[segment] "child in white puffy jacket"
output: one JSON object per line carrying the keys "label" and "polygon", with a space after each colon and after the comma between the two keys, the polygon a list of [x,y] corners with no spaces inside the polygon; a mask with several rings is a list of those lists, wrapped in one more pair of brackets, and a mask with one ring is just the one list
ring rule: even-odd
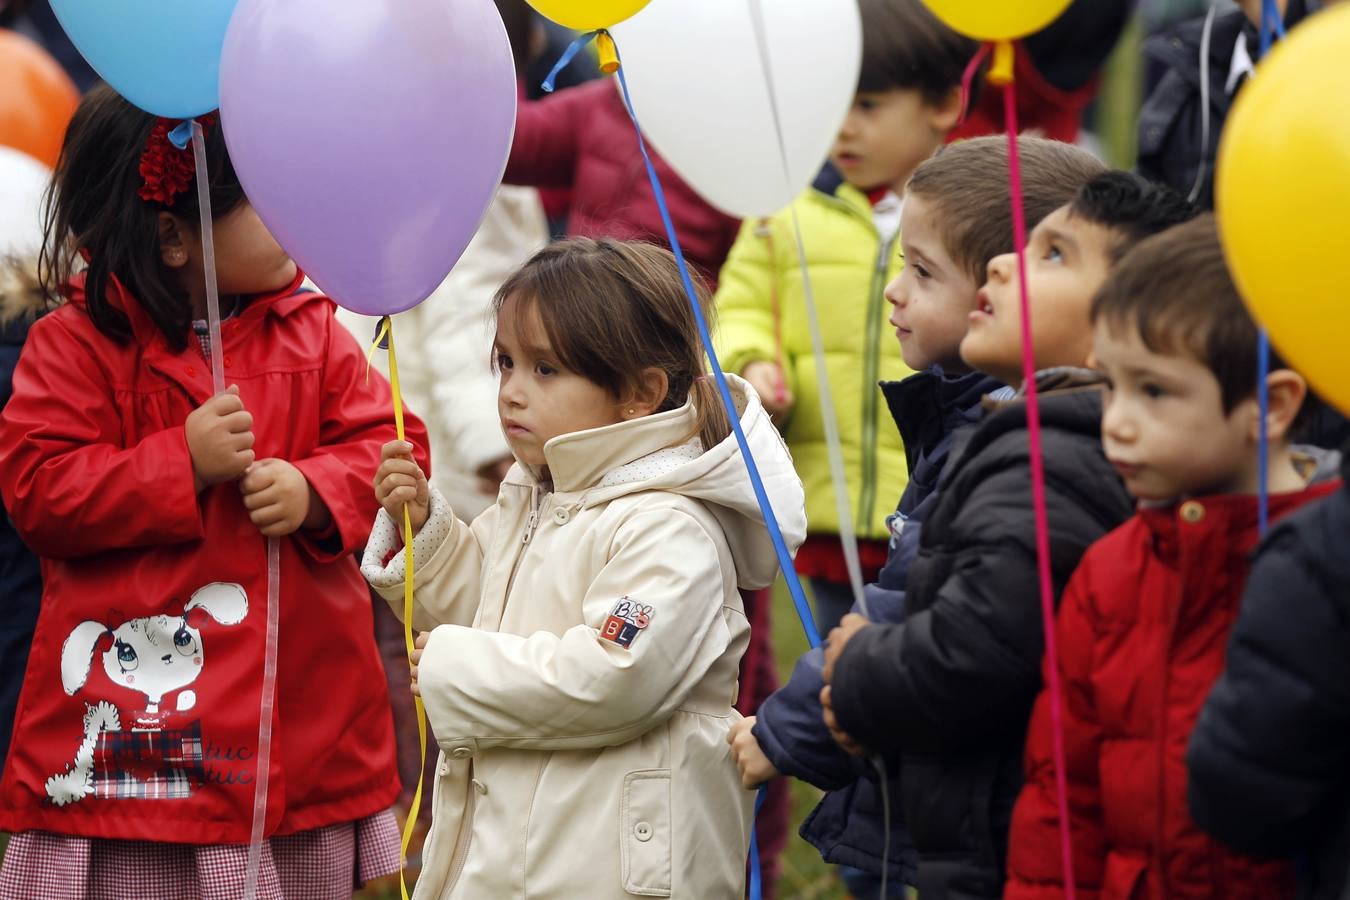
{"label": "child in white puffy jacket", "polygon": [[[729,899],[742,896],[753,796],[743,789],[725,738],[736,720],[737,665],[749,636],[738,589],[769,585],[778,563],[716,388],[704,371],[697,329],[671,253],[655,246],[575,239],[542,250],[498,292],[495,348],[501,422],[517,463],[504,480],[497,503],[468,526],[459,521],[414,463],[406,444],[387,445],[375,488],[383,507],[362,567],[371,583],[402,613],[404,569],[398,526],[406,503],[416,535],[414,627],[421,631],[413,678],[443,751],[418,898],[542,898],[658,896]],[[805,531],[803,492],[784,445],[748,384],[731,378],[738,413],[790,549],[799,546]]]}

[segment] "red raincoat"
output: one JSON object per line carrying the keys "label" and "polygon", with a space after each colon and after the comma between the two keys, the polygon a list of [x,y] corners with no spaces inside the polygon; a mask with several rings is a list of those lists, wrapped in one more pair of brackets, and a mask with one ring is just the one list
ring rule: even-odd
{"label": "red raincoat", "polygon": [[[196,494],[183,423],[212,393],[210,370],[196,341],[175,353],[137,302],[115,283],[109,295],[129,316],[134,338],[120,346],[97,331],[84,311],[83,286],[75,284],[66,305],[36,322],[14,377],[14,395],[0,420],[0,492],[17,531],[42,559],[45,588],[11,746],[0,787],[0,832],[36,829],[90,837],[197,843],[247,842],[253,803],[268,594],[267,542],[249,520],[237,484],[225,483]],[[372,482],[382,443],[394,437],[390,388],[378,373],[368,373],[361,349],[334,318],[331,300],[299,291],[299,278],[283,292],[256,298],[223,326],[223,367],[253,416],[257,458],[277,457],[296,464],[333,514],[327,535],[295,534],[280,541],[278,672],[266,828],[268,836],[361,819],[390,806],[399,791],[389,704],[373,636],[370,597],[351,554],[364,545],[376,510]],[[425,447],[422,422],[409,418],[409,439]]]}

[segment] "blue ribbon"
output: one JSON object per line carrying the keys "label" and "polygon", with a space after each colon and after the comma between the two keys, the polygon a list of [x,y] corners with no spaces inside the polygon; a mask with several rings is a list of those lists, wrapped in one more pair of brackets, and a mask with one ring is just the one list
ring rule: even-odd
{"label": "blue ribbon", "polygon": [[[1261,327],[1258,338],[1258,378],[1257,391],[1259,414],[1258,465],[1258,526],[1261,536],[1267,532],[1269,525],[1269,490],[1268,485],[1269,463],[1269,437],[1268,428],[1269,400],[1268,379],[1270,368],[1271,350],[1268,332]],[[1285,35],[1285,28],[1275,0],[1263,0],[1261,20],[1259,31],[1259,59],[1263,59],[1270,50],[1273,38],[1277,36],[1282,39]]]}
{"label": "blue ribbon", "polygon": [[756,798],[751,828],[749,857],[750,863],[748,900],[762,900],[762,877],[756,829],[759,820],[759,816],[767,797],[768,784],[760,787]]}
{"label": "blue ribbon", "polygon": [[557,79],[561,73],[573,60],[581,50],[595,39],[599,33],[598,30],[588,32],[578,37],[570,44],[550,71],[547,77],[542,83],[542,89],[548,93],[554,92]]}
{"label": "blue ribbon", "polygon": [[180,150],[185,150],[191,141],[193,133],[193,119],[188,119],[183,121],[168,133],[168,138],[175,147]]}
{"label": "blue ribbon", "polygon": [[750,450],[726,379],[715,351],[709,328],[698,298],[669,210],[661,183],[650,156],[632,102],[620,56],[620,67],[617,73],[625,105],[636,132],[639,146],[667,236],[679,270],[715,380],[748,472],[752,486],[798,615],[811,648],[819,647],[821,642],[809,605],[767,494],[759,470]]}

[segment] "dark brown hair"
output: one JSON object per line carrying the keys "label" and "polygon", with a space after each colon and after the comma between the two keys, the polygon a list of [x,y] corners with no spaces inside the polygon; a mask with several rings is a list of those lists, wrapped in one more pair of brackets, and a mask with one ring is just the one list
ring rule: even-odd
{"label": "dark brown hair", "polygon": [[979,48],[978,43],[953,31],[937,19],[920,0],[860,0],[859,7],[862,21],[863,53],[858,92],[871,92],[895,89],[918,89],[930,105],[940,105],[954,89],[960,87],[964,70]]}
{"label": "dark brown hair", "polygon": [[1166,185],[1149,181],[1138,174],[1117,170],[1110,170],[1095,177],[1083,186],[1070,206],[1070,216],[1102,226],[1110,232],[1110,250],[1113,263],[1119,262],[1130,249],[1141,241],[1195,217],[1199,210],[1178,192]]}
{"label": "dark brown hair", "polygon": [[[1104,322],[1113,330],[1133,329],[1150,352],[1165,354],[1185,353],[1206,366],[1220,383],[1224,414],[1255,394],[1258,377],[1258,329],[1244,305],[1226,265],[1213,214],[1207,214],[1142,240],[1121,259],[1094,299],[1091,310],[1092,323]],[[1282,366],[1272,359],[1272,369]]]}
{"label": "dark brown hair", "polygon": [[[988,262],[997,255],[1014,251],[1008,174],[1008,140],[1005,135],[975,138],[948,145],[918,167],[908,184],[907,193],[922,197],[930,205],[938,233],[949,255],[978,285],[985,281]],[[1081,147],[1035,137],[1018,137],[1024,200],[1025,223],[1028,231],[1050,213],[1070,202],[1086,182],[1107,169],[1105,165]]]}
{"label": "dark brown hair", "polygon": [[[53,297],[82,266],[81,253],[87,256],[86,300],[88,315],[100,332],[119,343],[131,338],[130,324],[124,312],[107,301],[107,288],[114,275],[146,311],[174,350],[187,347],[191,320],[190,298],[180,288],[173,272],[161,262],[158,214],[168,211],[195,229],[200,214],[195,182],[168,206],[143,200],[137,193],[145,182],[138,169],[156,118],[131,104],[104,84],[86,94],[69,125],[46,202],[40,272],[46,291]],[[206,153],[213,217],[222,218],[247,201],[226,149],[219,124],[207,130]]]}
{"label": "dark brown hair", "polygon": [[[707,450],[730,435],[730,424],[715,384],[707,377],[701,337],[672,252],[651,244],[605,239],[574,238],[553,243],[535,255],[500,287],[493,304],[497,313],[508,299],[516,299],[536,310],[552,348],[562,365],[621,398],[639,390],[643,371],[655,366],[666,374],[669,389],[657,412],[679,409],[692,397],[697,416],[697,434]],[[692,275],[704,316],[712,316],[708,293],[696,275]]]}

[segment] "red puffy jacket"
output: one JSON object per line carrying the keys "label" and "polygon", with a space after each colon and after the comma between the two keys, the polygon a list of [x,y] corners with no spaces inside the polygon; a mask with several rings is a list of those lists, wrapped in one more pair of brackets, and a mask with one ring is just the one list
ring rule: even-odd
{"label": "red puffy jacket", "polygon": [[[33,325],[0,426],[0,490],[16,530],[43,561],[44,594],[0,791],[0,831],[42,830],[91,837],[196,843],[247,842],[252,814],[268,593],[267,542],[249,520],[237,484],[227,482],[196,494],[183,422],[212,394],[211,374],[196,340],[175,353],[139,305],[114,283],[109,294],[130,318],[133,339],[119,345],[94,329],[76,285],[68,303]],[[363,818],[390,806],[399,790],[386,685],[373,637],[371,598],[351,554],[365,543],[377,508],[371,484],[382,444],[394,436],[390,391],[320,294],[298,293],[299,277],[285,292],[255,298],[223,327],[223,368],[253,416],[256,456],[293,462],[331,511],[334,528],[328,536],[300,533],[280,540],[279,651],[266,832],[284,834]],[[425,448],[424,426],[410,416],[409,438]]]}
{"label": "red puffy jacket", "polygon": [[[1146,509],[1090,547],[1065,592],[1057,621],[1075,878],[1079,898],[1136,898],[1270,900],[1294,896],[1293,869],[1284,862],[1255,860],[1228,850],[1195,826],[1188,811],[1186,749],[1201,707],[1223,668],[1228,637],[1235,623],[1257,533],[1256,500],[1249,496],[1215,496],[1189,500],[1177,506]],[[1064,897],[1048,691],[1042,691],[1034,711],[1026,753],[1027,781],[1015,807],[1009,845],[1006,899],[1035,900]],[[1338,481],[1271,498],[1272,520],[1337,490]]]}
{"label": "red puffy jacket", "polygon": [[[614,78],[603,78],[561,91],[541,101],[520,101],[514,140],[504,178],[507,183],[544,188],[571,188],[574,201],[568,217],[568,233],[575,236],[646,240],[668,247],[666,234],[639,149],[637,137]],[[710,206],[647,144],[660,179],[682,249],[691,264],[715,287],[717,276],[739,230],[739,220]]]}

